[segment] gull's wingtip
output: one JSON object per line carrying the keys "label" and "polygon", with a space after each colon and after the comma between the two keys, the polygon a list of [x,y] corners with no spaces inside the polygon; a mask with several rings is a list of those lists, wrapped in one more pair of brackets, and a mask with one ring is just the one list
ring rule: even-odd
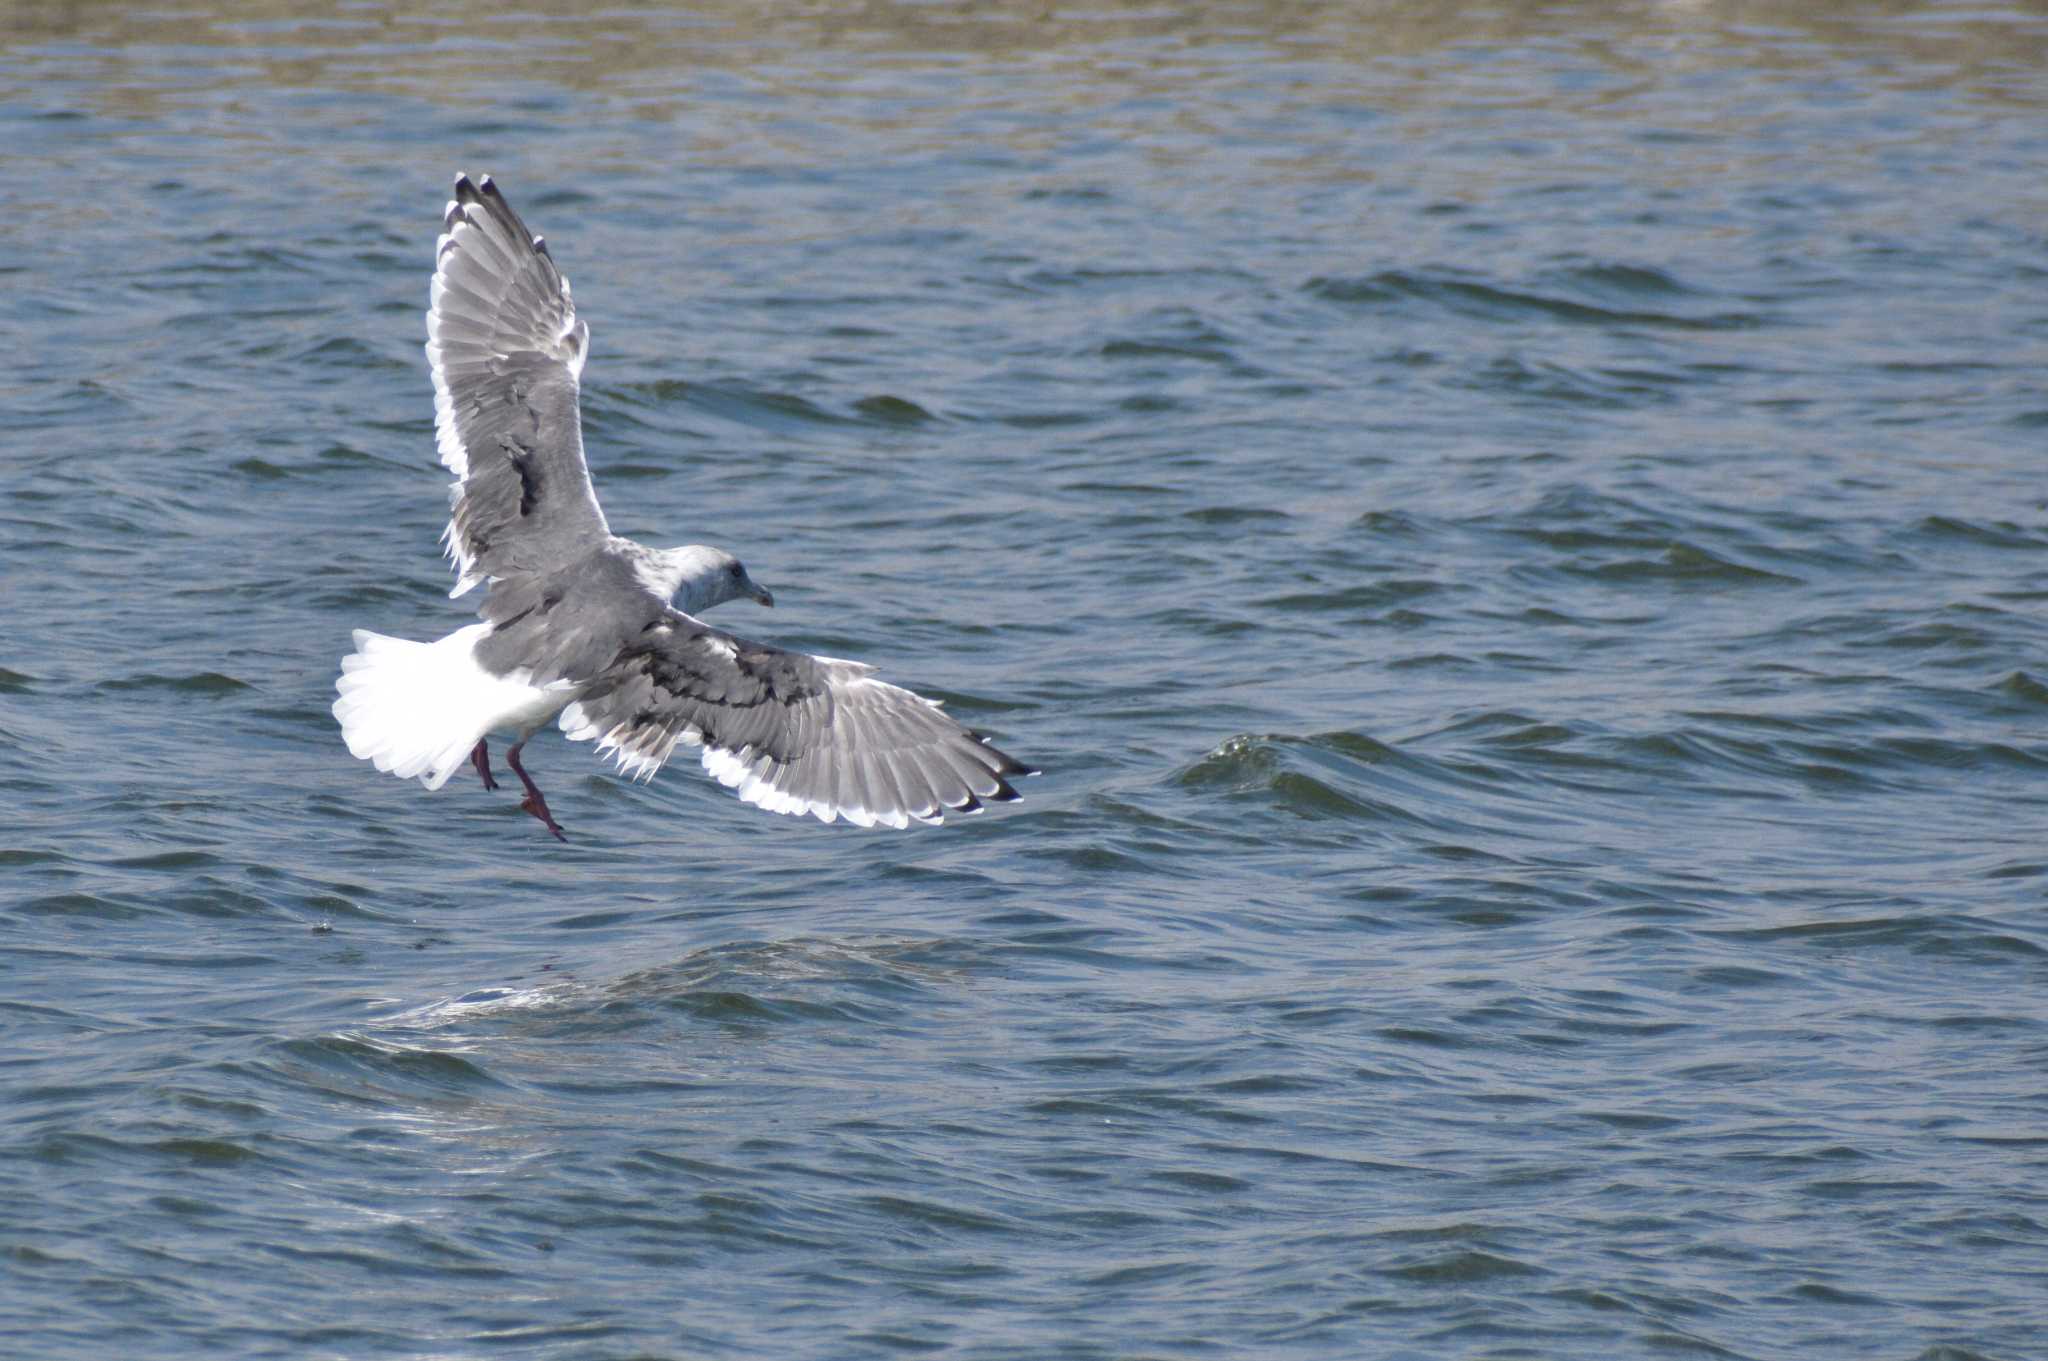
{"label": "gull's wingtip", "polygon": [[454,181],[454,195],[457,202],[465,205],[502,198],[490,174],[484,174],[473,179],[467,172],[458,172]]}

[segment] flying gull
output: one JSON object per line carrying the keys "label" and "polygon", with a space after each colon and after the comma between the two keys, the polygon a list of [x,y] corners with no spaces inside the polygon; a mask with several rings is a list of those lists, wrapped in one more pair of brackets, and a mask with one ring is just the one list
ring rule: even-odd
{"label": "flying gull", "polygon": [[627,775],[649,779],[681,745],[700,749],[703,767],[747,802],[774,812],[900,828],[1018,798],[1007,777],[1035,773],[941,712],[937,703],[877,679],[866,664],[782,650],[707,625],[697,616],[728,599],[774,603],[733,554],[704,544],[656,550],[611,533],[591,483],[580,434],[578,383],[590,335],[542,238],[531,234],[490,179],[457,178],[438,241],[426,323],[440,460],[455,475],[445,545],[460,576],[451,597],[488,583],[478,622],[428,644],[354,631],[355,653],[343,659],[333,710],[352,755],[437,790],[467,761],[491,790],[488,733],[513,734],[505,760],[525,788],[524,808],[559,838],[564,834],[519,757],[531,735],[555,717],[570,740],[595,740]]}

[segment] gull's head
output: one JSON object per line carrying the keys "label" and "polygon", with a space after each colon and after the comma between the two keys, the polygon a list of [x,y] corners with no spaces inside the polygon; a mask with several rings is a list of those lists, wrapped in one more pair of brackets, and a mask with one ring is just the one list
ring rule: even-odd
{"label": "gull's head", "polygon": [[703,545],[691,545],[662,551],[658,555],[662,585],[667,586],[667,594],[682,611],[695,614],[729,600],[746,598],[772,608],[772,594],[754,582],[739,559],[725,550]]}

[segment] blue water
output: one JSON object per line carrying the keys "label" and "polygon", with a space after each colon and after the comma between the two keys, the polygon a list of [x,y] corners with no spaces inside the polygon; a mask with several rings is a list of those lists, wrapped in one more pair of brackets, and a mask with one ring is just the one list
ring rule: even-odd
{"label": "blue water", "polygon": [[[2048,1356],[2048,187],[2048,13],[2037,6],[1146,7],[614,5],[578,19],[246,2],[178,11],[31,4],[0,19],[0,1164],[0,1352],[27,1357],[1887,1358],[1958,1361]],[[350,760],[326,707],[351,627],[435,638],[472,619],[449,599],[421,317],[441,204],[456,170],[493,173],[556,253],[594,335],[583,410],[599,492],[620,532],[737,550],[779,608],[724,607],[719,622],[771,642],[871,661],[1048,772],[984,818],[896,835],[769,818],[682,761],[640,786],[550,733],[527,753],[569,842],[464,779],[432,795]]]}

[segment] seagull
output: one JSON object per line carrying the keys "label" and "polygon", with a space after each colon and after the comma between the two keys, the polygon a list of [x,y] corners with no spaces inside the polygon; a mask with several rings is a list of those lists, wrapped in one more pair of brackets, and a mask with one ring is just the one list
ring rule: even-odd
{"label": "seagull", "polygon": [[704,624],[699,615],[735,598],[774,604],[733,553],[703,544],[656,550],[611,532],[595,494],[581,440],[578,387],[590,334],[542,237],[532,235],[489,177],[457,176],[438,241],[426,323],[440,462],[455,476],[444,544],[458,574],[451,598],[486,583],[479,622],[427,643],[355,630],[332,708],[350,752],[380,770],[439,790],[466,761],[493,791],[488,734],[512,735],[504,760],[526,791],[521,807],[560,839],[567,839],[519,757],[532,734],[553,719],[571,741],[595,740],[626,775],[649,780],[680,746],[699,750],[703,767],[744,801],[772,812],[901,828],[1019,798],[1008,778],[1036,773],[943,713],[938,703],[880,680],[866,664],[780,649]]}

